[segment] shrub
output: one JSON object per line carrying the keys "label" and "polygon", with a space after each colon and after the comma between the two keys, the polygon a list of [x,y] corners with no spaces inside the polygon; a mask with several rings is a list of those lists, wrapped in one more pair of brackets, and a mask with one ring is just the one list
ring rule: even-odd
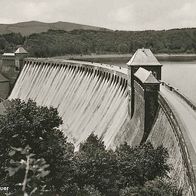
{"label": "shrub", "polygon": [[[68,143],[62,132],[58,128],[62,123],[62,119],[58,115],[58,110],[51,107],[49,108],[41,106],[37,106],[31,99],[26,102],[17,99],[11,101],[11,104],[7,111],[5,115],[0,116],[0,157],[1,155],[0,164],[0,174],[1,172],[0,180],[1,184],[13,185],[14,180],[16,185],[21,179],[16,177],[18,175],[13,176],[11,181],[7,173],[5,172],[5,168],[9,167],[10,161],[9,153],[12,147],[17,148],[25,148],[28,144],[31,149],[32,153],[35,154],[35,159],[43,158],[49,166],[50,173],[49,174],[44,182],[48,190],[52,191],[57,192],[66,184],[71,182],[72,174],[72,164],[71,160],[74,152],[74,148],[72,144]],[[18,159],[19,161],[21,157],[19,155]]]}
{"label": "shrub", "polygon": [[144,185],[145,186],[136,186],[128,187],[120,191],[120,196],[182,196],[182,192],[175,187],[177,186],[172,185],[172,183],[171,182],[167,182],[159,178],[154,179],[156,180],[146,182]]}
{"label": "shrub", "polygon": [[165,177],[170,169],[167,163],[168,153],[166,149],[161,146],[155,149],[150,142],[133,148],[126,143],[119,146],[115,151],[106,149],[103,141],[93,134],[90,135],[85,142],[80,145],[79,151],[74,153],[74,148],[73,144],[69,143],[58,127],[62,124],[62,120],[58,115],[57,109],[38,106],[31,99],[26,102],[17,99],[12,101],[5,115],[0,115],[0,186],[7,186],[12,187],[12,195],[19,195],[23,193],[38,195],[43,194],[49,196],[59,195],[68,196],[114,196],[147,195],[170,195],[179,196],[180,192],[173,186],[161,180]]}
{"label": "shrub", "polygon": [[165,177],[170,169],[167,163],[168,155],[168,153],[166,149],[162,146],[159,147],[155,149],[152,145],[151,143],[147,143],[140,146],[136,147],[133,148],[128,145],[126,143],[122,145],[121,145],[116,149],[116,153],[118,158],[118,166],[120,171],[121,177],[120,182],[119,184],[120,188],[128,186],[136,186],[140,185],[143,186],[145,182],[150,181],[148,180],[153,180],[157,177]]}
{"label": "shrub", "polygon": [[118,192],[117,188],[117,184],[118,170],[116,157],[114,152],[110,150],[106,150],[104,144],[98,137],[93,134],[91,134],[86,141],[82,144],[81,145],[79,151],[75,156],[76,169],[75,172],[75,180],[79,187],[82,188],[88,185],[96,187],[102,194],[111,195],[115,196],[116,192]]}

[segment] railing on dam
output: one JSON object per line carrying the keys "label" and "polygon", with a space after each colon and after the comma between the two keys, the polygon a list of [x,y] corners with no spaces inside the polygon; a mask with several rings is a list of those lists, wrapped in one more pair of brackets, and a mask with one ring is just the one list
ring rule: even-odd
{"label": "railing on dam", "polygon": [[163,82],[161,82],[163,86],[164,85],[168,90],[173,91],[176,95],[177,93],[177,97],[178,96],[182,99],[195,111],[196,111],[196,105],[187,97],[176,88],[173,87],[165,82],[161,81]]}

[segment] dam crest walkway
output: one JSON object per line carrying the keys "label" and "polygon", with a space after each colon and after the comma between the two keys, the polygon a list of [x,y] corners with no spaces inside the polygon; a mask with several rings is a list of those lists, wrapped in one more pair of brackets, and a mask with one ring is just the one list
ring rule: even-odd
{"label": "dam crest walkway", "polygon": [[185,142],[189,150],[189,155],[190,155],[194,171],[196,174],[196,111],[183,99],[177,94],[173,91],[169,89],[165,86],[161,85],[160,92],[160,93],[164,98],[169,105],[177,120],[183,134]]}

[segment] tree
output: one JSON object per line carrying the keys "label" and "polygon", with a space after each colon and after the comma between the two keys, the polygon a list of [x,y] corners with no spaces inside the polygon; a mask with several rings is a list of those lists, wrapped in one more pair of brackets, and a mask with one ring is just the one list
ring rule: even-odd
{"label": "tree", "polygon": [[126,143],[122,145],[121,145],[116,149],[116,153],[118,158],[118,166],[120,169],[121,177],[120,182],[119,184],[120,188],[130,186],[139,186],[137,185],[143,186],[146,182],[150,180],[154,180],[157,177],[165,177],[170,169],[167,163],[168,155],[168,153],[166,149],[162,146],[159,147],[155,149],[152,145],[151,143],[146,143],[140,146],[133,148],[128,145]]}
{"label": "tree", "polygon": [[102,196],[101,193],[92,186],[85,186],[81,189],[79,189],[76,195],[77,196]]}
{"label": "tree", "polygon": [[182,191],[177,189],[170,181],[168,182],[162,179],[158,178],[154,179],[156,180],[146,182],[144,185],[145,186],[136,186],[128,187],[120,191],[120,196],[182,196]]}
{"label": "tree", "polygon": [[117,184],[118,170],[115,153],[111,150],[107,151],[105,148],[104,144],[98,137],[93,134],[91,134],[86,141],[82,144],[81,145],[79,151],[75,156],[76,167],[75,174],[75,180],[78,185],[79,188],[83,189],[84,186],[87,185],[93,186],[99,190],[102,194],[114,196],[118,194]]}
{"label": "tree", "polygon": [[74,148],[73,144],[69,143],[58,127],[62,124],[62,120],[58,115],[57,109],[38,106],[31,99],[26,102],[17,99],[11,101],[9,106],[5,114],[0,116],[0,186],[13,186],[12,192],[15,196],[21,193],[32,195],[38,195],[47,191],[46,196],[62,195],[71,196],[119,196],[120,192],[122,196],[137,195],[160,195],[157,187],[169,195],[173,190],[176,195],[175,189],[168,185],[163,181],[157,181],[157,176],[162,180],[170,169],[167,163],[168,153],[166,149],[161,146],[155,149],[151,143],[146,143],[140,146],[132,147],[126,143],[119,146],[115,151],[106,149],[103,141],[93,134],[90,135],[85,142],[80,145],[79,151],[74,153]]}
{"label": "tree", "polygon": [[[9,155],[11,158],[10,162],[10,166],[5,169],[9,172],[10,180],[14,179],[12,177],[20,179],[21,177],[21,181],[17,184],[19,186],[17,187],[15,186],[11,191],[18,194],[23,191],[24,196],[31,196],[33,193],[38,192],[44,194],[46,185],[44,184],[43,183],[42,179],[47,176],[50,172],[46,169],[49,167],[43,158],[39,159],[34,158],[35,154],[30,153],[31,150],[29,146],[28,146],[23,149],[21,148],[12,148],[12,151],[10,151]],[[20,160],[15,160],[15,158],[18,159],[20,156]],[[21,186],[21,191],[20,189]]]}
{"label": "tree", "polygon": [[121,54],[125,53],[128,53],[129,51],[127,44],[123,43],[125,44],[119,44],[118,47],[118,53],[123,53]]}
{"label": "tree", "polygon": [[72,164],[71,160],[74,152],[74,148],[72,144],[67,142],[67,140],[59,129],[58,127],[62,124],[62,119],[58,115],[58,110],[51,107],[49,108],[41,106],[37,106],[31,99],[26,102],[17,99],[11,101],[10,106],[7,110],[6,114],[0,116],[0,157],[1,155],[0,164],[0,180],[1,184],[13,184],[13,180],[17,183],[21,180],[15,176],[11,179],[5,171],[5,168],[9,167],[10,161],[9,153],[12,149],[12,147],[17,148],[24,148],[29,145],[33,154],[35,154],[35,159],[43,158],[49,166],[48,170],[51,171],[47,177],[44,182],[46,185],[48,190],[52,192],[57,192],[65,189],[63,185],[71,183],[72,175]]}

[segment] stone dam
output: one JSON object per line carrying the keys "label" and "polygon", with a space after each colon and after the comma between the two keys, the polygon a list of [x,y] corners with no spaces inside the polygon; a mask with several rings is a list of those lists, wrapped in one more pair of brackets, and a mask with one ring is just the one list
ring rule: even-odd
{"label": "stone dam", "polygon": [[126,88],[126,75],[121,73],[122,77],[119,76],[114,73],[113,69],[105,69],[105,67],[95,67],[90,64],[82,64],[78,62],[64,61],[66,62],[50,61],[33,61],[27,61],[21,73],[9,98],[9,99],[20,98],[23,100],[33,99],[40,105],[52,106],[58,108],[59,114],[63,119],[64,123],[61,128],[67,137],[74,143],[76,147],[87,138],[89,134],[93,131],[100,137],[102,137],[107,147],[114,145],[118,133],[123,129],[122,126],[126,127],[126,120],[128,117],[128,107],[127,109],[128,98]]}
{"label": "stone dam", "polygon": [[[169,164],[173,169],[169,175],[172,180],[183,190],[183,195],[196,195],[195,188],[195,170],[196,160],[195,151],[196,137],[194,137],[194,129],[196,132],[196,116],[194,106],[182,95],[173,88],[161,81],[161,66],[150,51],[140,49],[132,58],[128,64],[128,69],[119,67],[96,63],[55,59],[41,59],[25,58],[23,67],[11,93],[8,98],[9,100],[17,98],[24,100],[32,99],[40,105],[57,107],[64,123],[61,127],[61,129],[70,141],[74,143],[76,148],[93,132],[103,139],[107,148],[114,148],[118,145],[126,141],[130,145],[134,146],[144,142],[149,141],[156,147],[162,145],[168,149],[169,155]],[[187,116],[187,120],[183,117],[180,111],[184,112],[188,111]],[[189,128],[190,121],[192,126]]]}

